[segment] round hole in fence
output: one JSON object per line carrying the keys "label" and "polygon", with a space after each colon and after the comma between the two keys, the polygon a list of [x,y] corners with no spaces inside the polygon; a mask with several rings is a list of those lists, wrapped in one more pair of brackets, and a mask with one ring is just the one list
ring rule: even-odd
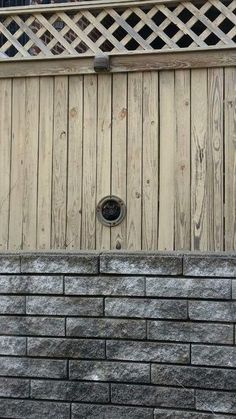
{"label": "round hole in fence", "polygon": [[115,196],[109,196],[105,197],[98,203],[97,208],[97,217],[100,222],[104,225],[109,226],[115,226],[121,223],[123,220],[126,214],[126,207],[124,202],[119,198]]}

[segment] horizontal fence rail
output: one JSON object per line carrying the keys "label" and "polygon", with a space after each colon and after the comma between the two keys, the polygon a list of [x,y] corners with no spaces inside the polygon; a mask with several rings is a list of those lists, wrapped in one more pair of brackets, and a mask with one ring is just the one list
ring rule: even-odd
{"label": "horizontal fence rail", "polygon": [[179,1],[174,4],[167,0],[162,2],[158,0],[117,2],[111,1],[109,2],[94,2],[71,3],[71,5],[58,5],[29,7],[26,12],[26,7],[11,9],[1,9],[0,14],[0,59],[6,59],[10,57],[22,59],[36,57],[43,58],[75,56],[92,56],[105,53],[114,54],[126,54],[132,51],[143,52],[193,50],[199,49],[224,48],[236,47],[236,0],[228,1],[221,0],[195,1]]}

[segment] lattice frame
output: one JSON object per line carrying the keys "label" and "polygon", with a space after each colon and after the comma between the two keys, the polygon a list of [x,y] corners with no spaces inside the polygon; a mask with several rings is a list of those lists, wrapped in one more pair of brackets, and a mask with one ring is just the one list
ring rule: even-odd
{"label": "lattice frame", "polygon": [[236,0],[207,0],[197,4],[192,1],[182,1],[173,6],[168,3],[153,2],[149,3],[142,2],[121,6],[113,6],[96,8],[75,6],[72,11],[66,8],[58,10],[49,7],[46,11],[38,9],[29,13],[18,13],[14,11],[10,14],[0,13],[0,57],[27,58],[33,57],[48,58],[55,56],[92,56],[103,53],[115,54],[120,53],[124,54],[134,51],[178,51],[182,49],[209,49],[219,47],[235,47],[236,39]]}

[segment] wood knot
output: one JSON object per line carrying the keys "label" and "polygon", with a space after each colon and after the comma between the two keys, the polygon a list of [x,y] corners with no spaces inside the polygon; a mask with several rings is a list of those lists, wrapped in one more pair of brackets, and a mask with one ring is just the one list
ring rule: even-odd
{"label": "wood knot", "polygon": [[76,116],[77,115],[77,111],[75,107],[70,110],[70,115],[72,118]]}
{"label": "wood knot", "polygon": [[120,111],[118,118],[120,119],[118,120],[124,120],[122,119],[126,118],[127,114],[127,110],[128,109],[124,108]]}

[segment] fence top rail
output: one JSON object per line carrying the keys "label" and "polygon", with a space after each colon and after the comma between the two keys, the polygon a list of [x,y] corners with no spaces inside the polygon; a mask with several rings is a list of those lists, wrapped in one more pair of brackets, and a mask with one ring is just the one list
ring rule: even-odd
{"label": "fence top rail", "polygon": [[[114,7],[122,7],[147,6],[155,4],[157,5],[161,4],[166,5],[177,5],[181,3],[189,2],[189,0],[90,0],[86,1],[82,0],[77,2],[53,4],[49,4],[39,5],[41,4],[34,5],[6,7],[0,7],[0,15],[26,14],[35,13],[48,13],[64,11],[67,12],[71,12],[82,9],[96,9]],[[200,4],[205,2],[205,0],[191,0],[191,4]],[[224,0],[225,5],[230,2],[230,0]]]}

